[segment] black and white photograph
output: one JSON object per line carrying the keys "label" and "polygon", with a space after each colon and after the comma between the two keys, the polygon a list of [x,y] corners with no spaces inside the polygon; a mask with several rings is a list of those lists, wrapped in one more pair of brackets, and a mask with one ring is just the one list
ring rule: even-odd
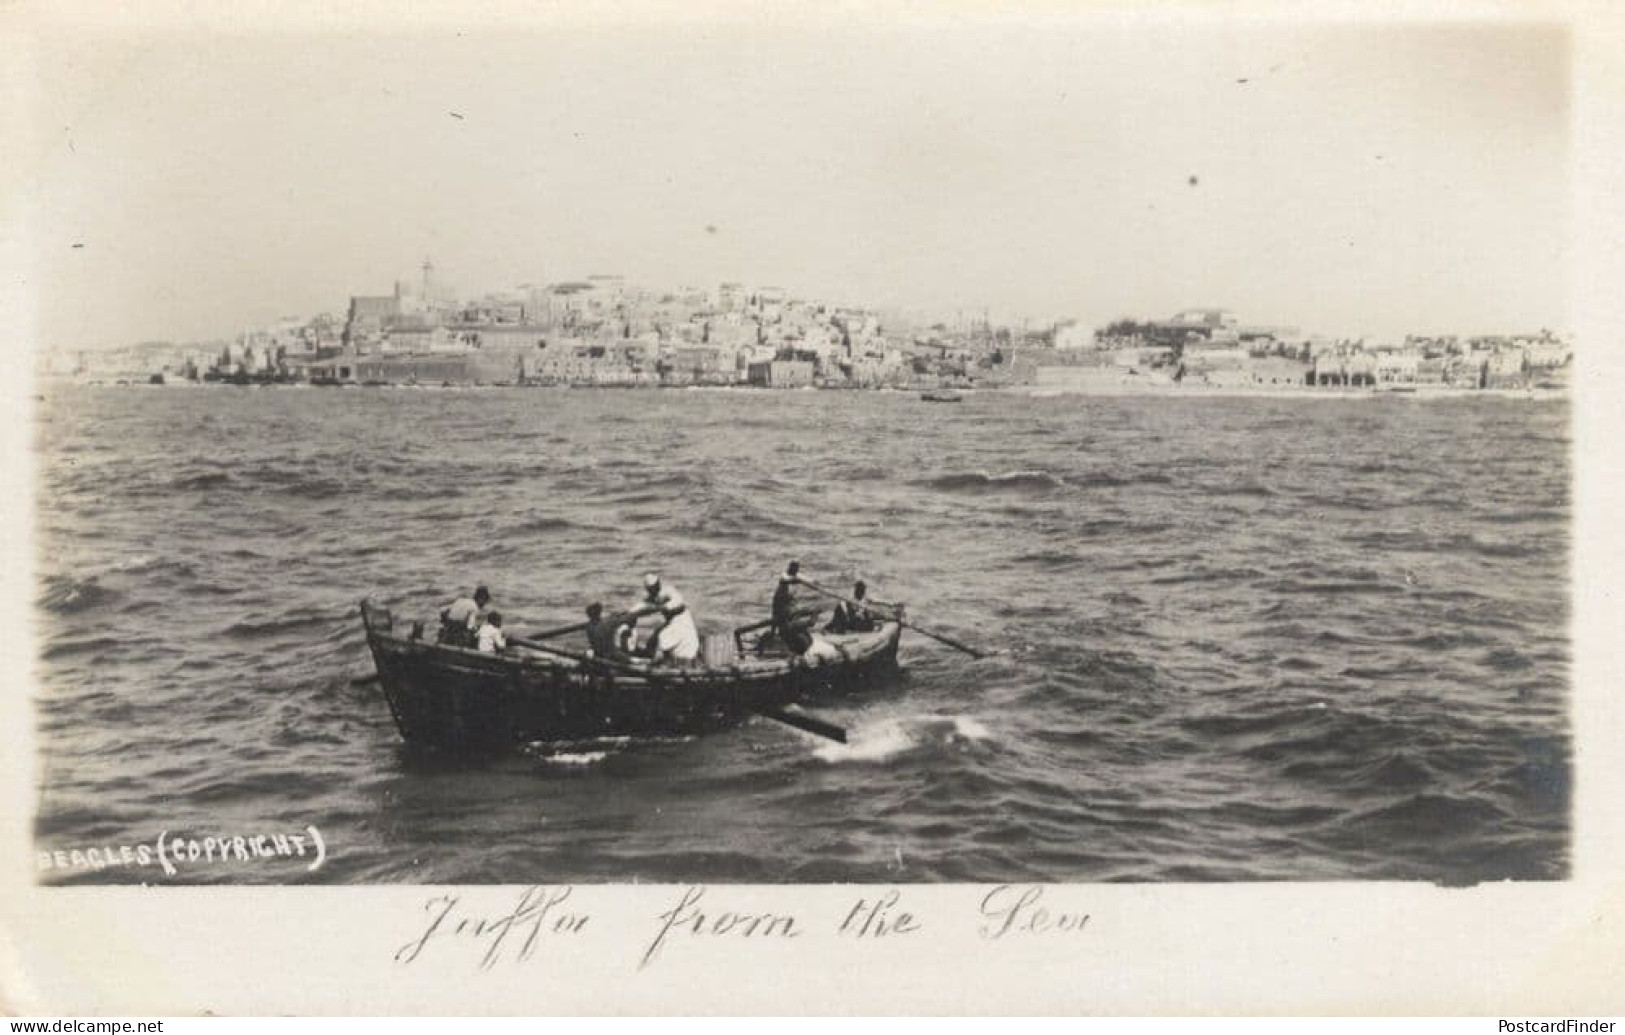
{"label": "black and white photograph", "polygon": [[1435,889],[1564,885],[1576,870],[1576,397],[1586,391],[1571,216],[1577,172],[1573,26],[1535,11],[1386,20],[947,5],[847,11],[559,12],[533,19],[234,26],[226,16],[100,25],[89,14],[35,23],[17,212],[28,309],[9,357],[26,389],[21,641],[10,664],[32,751],[26,881],[46,897],[86,886],[674,886],[979,886],[1014,925],[1028,886],[1397,883]]}
{"label": "black and white photograph", "polygon": [[719,26],[507,36],[158,40],[78,57],[123,64],[117,97],[65,97],[41,228],[37,383],[38,877],[53,882],[904,882],[1563,879],[1569,861],[1569,407],[1573,346],[1565,321],[1566,35],[1537,25],[1101,27],[1012,20],[758,34]]}

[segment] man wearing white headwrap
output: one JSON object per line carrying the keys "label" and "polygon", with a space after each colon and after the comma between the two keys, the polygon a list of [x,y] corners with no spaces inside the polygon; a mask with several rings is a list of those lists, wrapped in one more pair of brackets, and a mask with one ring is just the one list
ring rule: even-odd
{"label": "man wearing white headwrap", "polygon": [[643,608],[657,608],[664,621],[652,639],[654,659],[687,662],[695,660],[700,654],[700,638],[692,615],[682,595],[673,587],[663,584],[660,574],[650,573],[644,577],[645,598],[637,604]]}

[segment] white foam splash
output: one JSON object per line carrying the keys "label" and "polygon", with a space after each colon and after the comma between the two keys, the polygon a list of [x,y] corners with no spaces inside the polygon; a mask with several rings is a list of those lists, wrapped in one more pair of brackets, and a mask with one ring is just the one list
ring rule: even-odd
{"label": "white foam splash", "polygon": [[987,741],[994,737],[993,732],[977,718],[963,715],[919,714],[890,718],[855,727],[847,744],[823,743],[814,750],[814,756],[828,763],[884,761],[927,743],[946,744],[957,738],[968,741]]}
{"label": "white foam splash", "polygon": [[914,747],[916,742],[900,719],[889,719],[875,724],[858,727],[847,744],[825,742],[813,751],[814,756],[827,763],[884,761]]}
{"label": "white foam splash", "polygon": [[604,751],[595,751],[593,752],[567,753],[554,754],[542,756],[543,760],[553,764],[566,765],[590,765],[605,759],[610,752]]}
{"label": "white foam splash", "polygon": [[964,716],[945,716],[953,722],[955,733],[964,738],[976,741],[982,741],[991,739],[993,734],[985,725],[975,718]]}

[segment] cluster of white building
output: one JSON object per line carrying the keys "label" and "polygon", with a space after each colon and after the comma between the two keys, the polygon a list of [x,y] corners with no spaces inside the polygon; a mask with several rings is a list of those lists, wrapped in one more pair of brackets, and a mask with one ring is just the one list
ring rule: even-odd
{"label": "cluster of white building", "polygon": [[436,299],[428,288],[413,293],[398,283],[393,295],[352,297],[345,319],[319,318],[303,325],[270,327],[263,333],[285,363],[315,378],[368,381],[442,381],[566,383],[595,385],[783,383],[798,382],[881,384],[905,368],[903,342],[885,335],[877,313],[790,297],[782,288],[725,283],[713,291],[692,288],[656,293],[629,286],[620,275],[596,275],[467,302]]}
{"label": "cluster of white building", "polygon": [[1299,333],[1296,328],[1242,324],[1226,309],[1192,309],[1164,320],[1120,321],[1086,336],[1076,326],[1056,335],[1057,358],[1034,376],[1039,385],[1124,380],[1143,375],[1151,381],[1225,387],[1423,387],[1490,388],[1566,387],[1572,372],[1572,342],[1545,329],[1535,334],[1468,338],[1409,336],[1400,342],[1336,339]]}
{"label": "cluster of white building", "polygon": [[1569,340],[1549,332],[1501,337],[1409,337],[1398,343],[1307,336],[1290,327],[1243,324],[1227,309],[1190,309],[1161,320],[1122,320],[1094,331],[1075,321],[1058,323],[1042,336],[996,331],[987,323],[967,329],[886,327],[877,311],[794,297],[780,287],[732,283],[655,292],[630,285],[619,275],[597,275],[465,301],[443,297],[434,290],[427,268],[416,289],[398,282],[390,295],[351,297],[346,313],[283,319],[226,341],[186,347],[152,342],[104,353],[48,356],[42,373],[144,379],[155,372],[178,377],[397,383],[557,384],[607,386],[756,384],[771,387],[876,387],[947,378],[1050,387],[1171,384],[1262,387],[1507,387],[1566,386],[1573,367]]}

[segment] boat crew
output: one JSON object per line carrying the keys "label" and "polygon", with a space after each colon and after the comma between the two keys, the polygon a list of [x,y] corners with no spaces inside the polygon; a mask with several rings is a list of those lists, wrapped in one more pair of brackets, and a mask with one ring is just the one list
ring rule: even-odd
{"label": "boat crew", "polygon": [[877,626],[876,621],[865,600],[866,594],[866,583],[859,579],[854,584],[851,601],[842,601],[836,605],[831,619],[825,628],[825,632],[838,633],[872,632]]}
{"label": "boat crew", "polygon": [[630,630],[622,615],[617,615],[609,620],[604,619],[602,603],[594,602],[587,607],[588,624],[586,630],[588,642],[588,656],[617,661],[627,660],[628,654],[625,648],[626,637]]}
{"label": "boat crew", "polygon": [[483,623],[486,605],[490,602],[491,594],[486,586],[480,585],[475,590],[471,598],[465,597],[456,600],[441,612],[441,626],[438,642],[445,645],[463,647],[475,647],[477,640],[477,633]]}
{"label": "boat crew", "polygon": [[673,587],[663,584],[659,573],[648,573],[644,577],[645,598],[641,603],[641,609],[655,608],[663,618],[663,623],[652,636],[647,647],[650,657],[657,661],[691,662],[699,656],[700,640],[693,617],[680,593]]}
{"label": "boat crew", "polygon": [[795,593],[793,587],[800,584],[799,572],[800,565],[798,560],[790,560],[787,565],[784,572],[779,576],[772,599],[771,614],[775,627],[783,624],[787,624],[793,612],[795,601]]}
{"label": "boat crew", "polygon": [[486,621],[479,629],[477,635],[477,649],[484,653],[501,653],[507,646],[506,638],[502,628],[503,619],[500,612],[493,610],[486,617]]}

